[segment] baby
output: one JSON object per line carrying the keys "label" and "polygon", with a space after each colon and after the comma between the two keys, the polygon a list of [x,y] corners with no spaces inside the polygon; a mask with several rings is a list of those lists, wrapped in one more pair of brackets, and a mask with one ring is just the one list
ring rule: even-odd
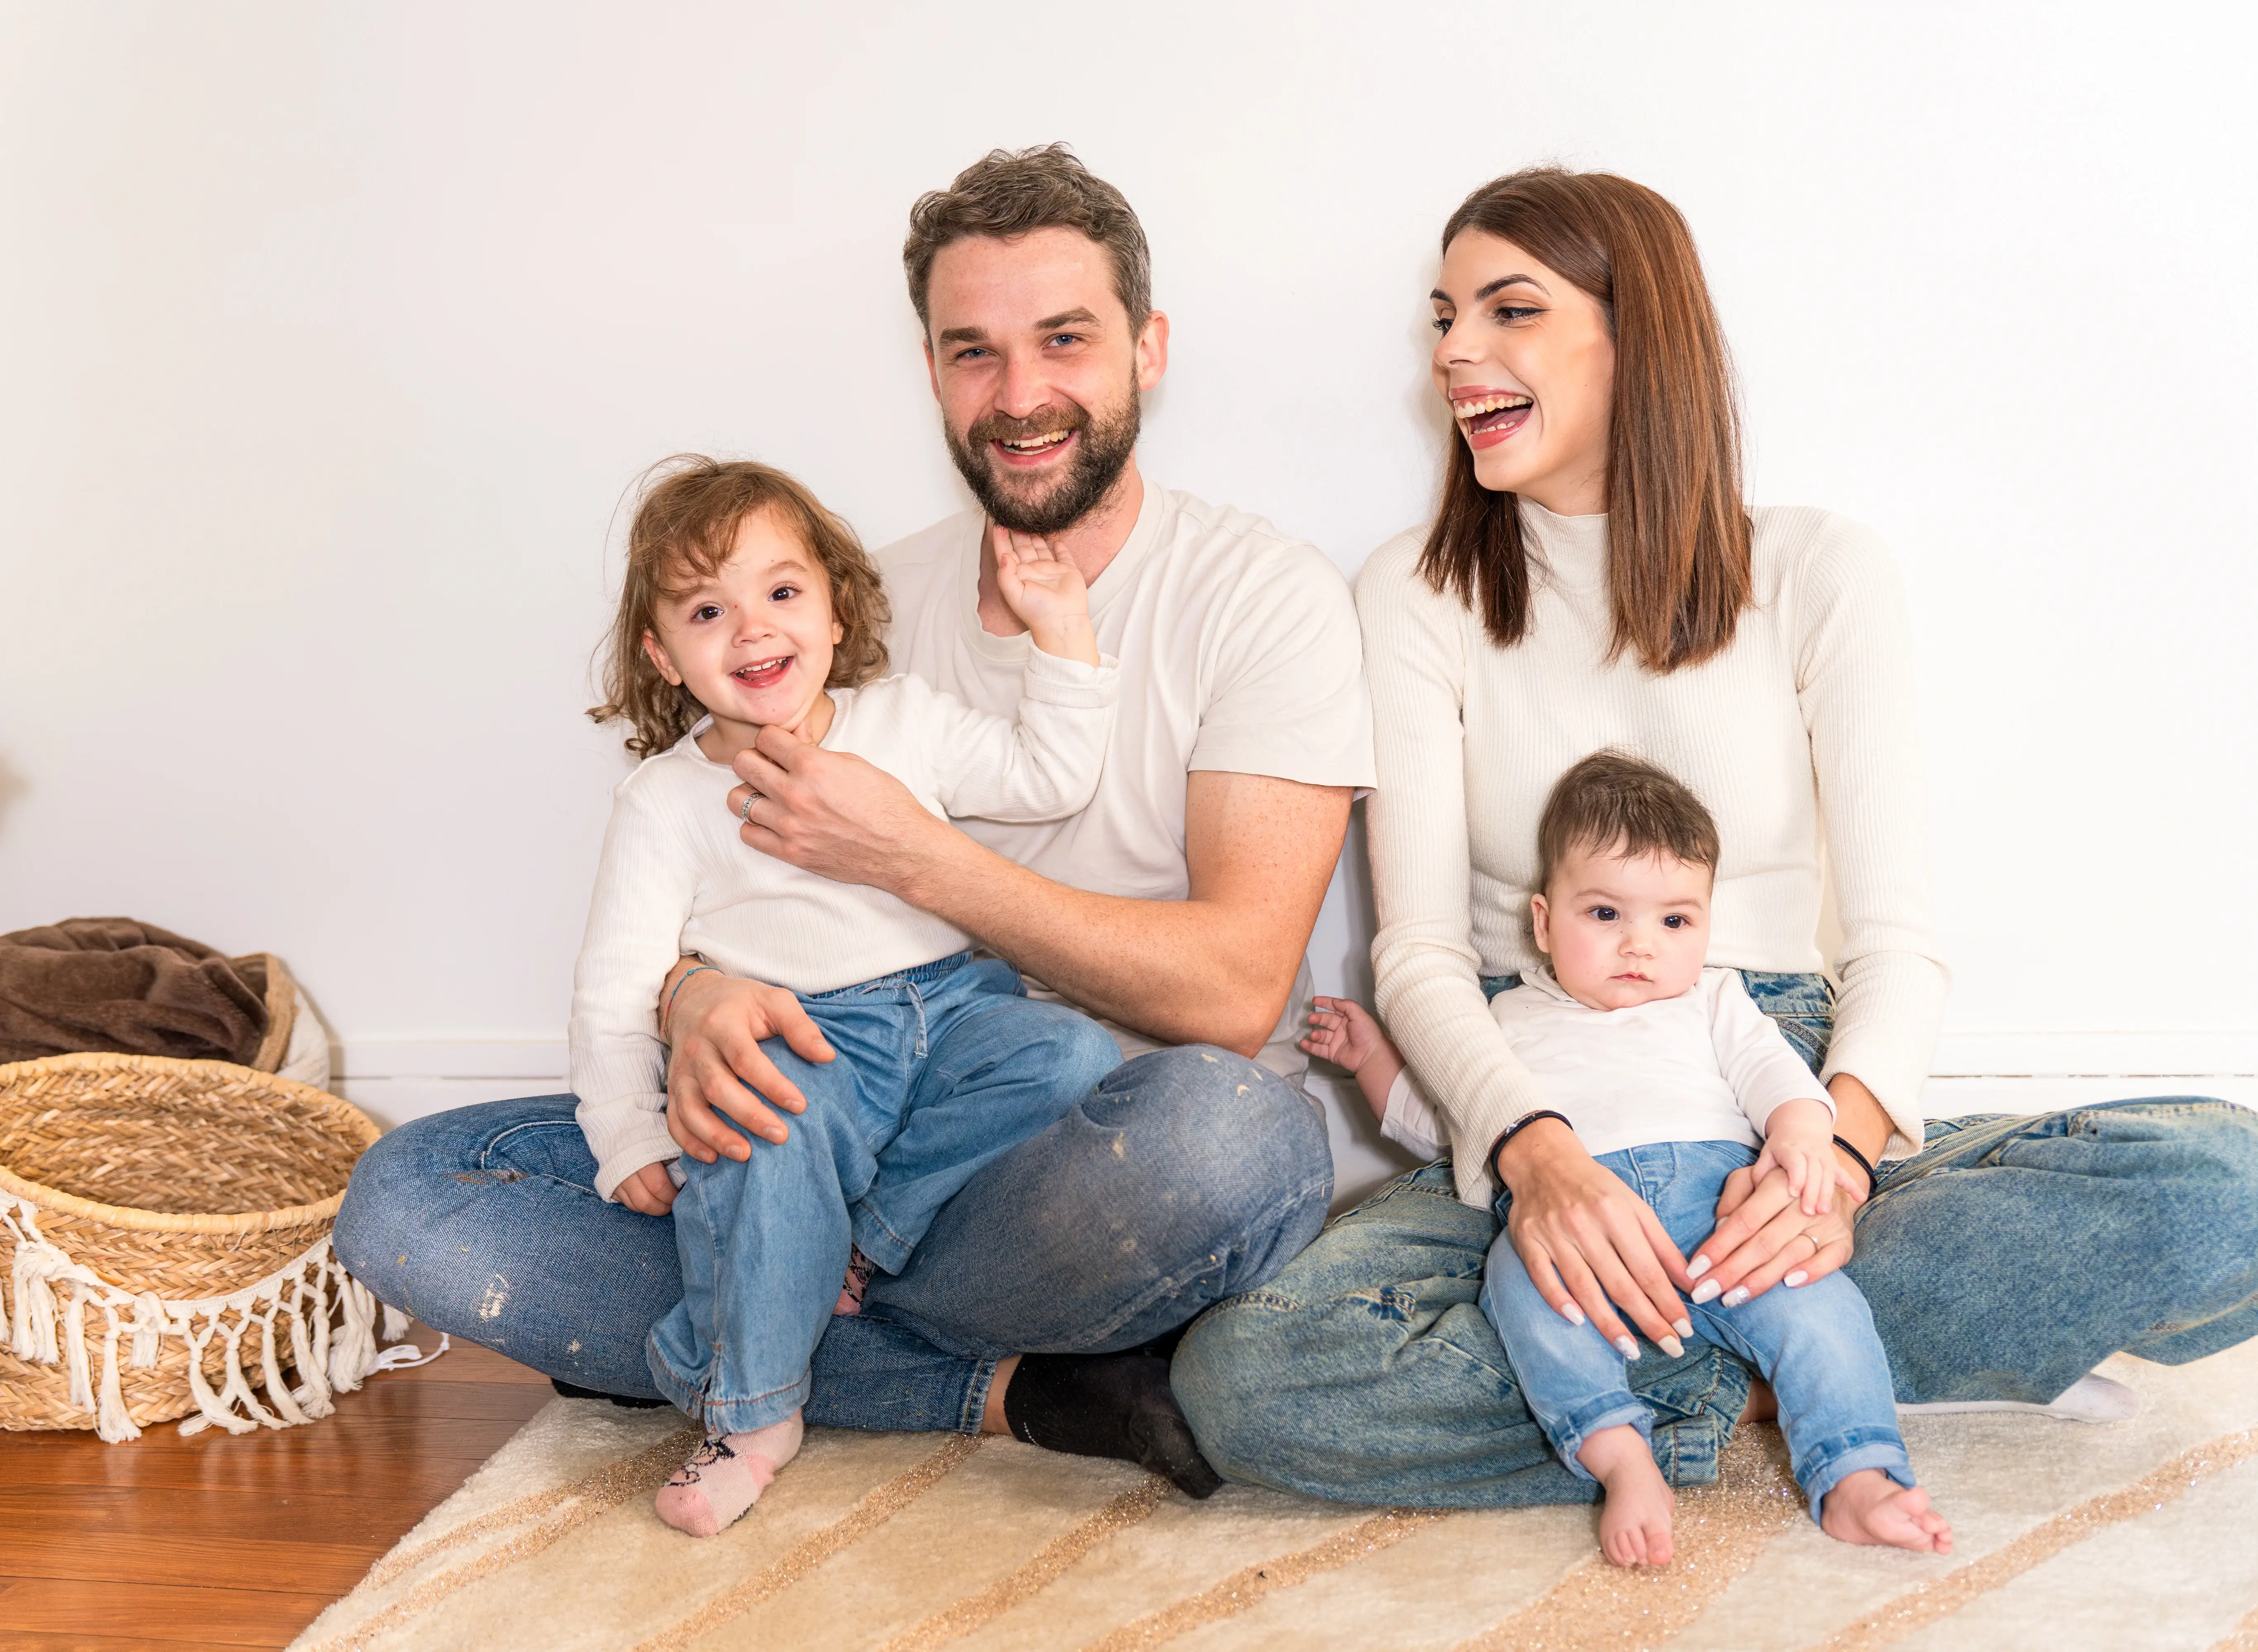
{"label": "baby", "polygon": [[[1575,764],[1556,785],[1540,820],[1540,892],[1530,898],[1536,943],[1551,964],[1490,1000],[1501,1031],[1589,1152],[1644,1199],[1681,1252],[1709,1235],[1724,1181],[1736,1169],[1782,1170],[1807,1214],[1828,1211],[1837,1182],[1864,1197],[1832,1154],[1833,1107],[1824,1088],[1728,968],[1704,968],[1719,835],[1707,810],[1687,788],[1657,767],[1605,751]],[[1951,1532],[1915,1484],[1895,1421],[1890,1372],[1866,1303],[1844,1274],[1754,1296],[1704,1285],[1675,1328],[1730,1349],[1758,1368],[1775,1390],[1797,1481],[1821,1528],[1844,1541],[1949,1553]],[[1628,1389],[1624,1363],[1639,1356],[1631,1338],[1612,1347],[1572,1301],[1556,1314],[1533,1283],[1507,1228],[1491,1245],[1480,1300],[1505,1349],[1528,1406],[1562,1461],[1604,1488],[1601,1547],[1615,1564],[1667,1563],[1673,1498],[1648,1448],[1653,1417]],[[1349,1070],[1390,1136],[1431,1157],[1443,1150],[1433,1114],[1375,1021],[1353,1001],[1320,998],[1303,1047]],[[1510,1193],[1500,1191],[1495,1213],[1508,1218]]]}
{"label": "baby", "polygon": [[[1118,1045],[1095,1022],[1063,1007],[1029,1000],[1009,965],[971,957],[966,934],[875,887],[834,882],[746,847],[728,804],[734,758],[767,727],[865,759],[897,778],[933,813],[1036,822],[1077,812],[1095,793],[1114,719],[1119,668],[1097,652],[1082,574],[1039,544],[998,539],[998,586],[1033,638],[1016,723],[974,709],[910,675],[884,676],[887,607],[878,575],[849,529],[792,479],[763,465],[683,459],[647,493],[636,516],[598,721],[629,720],[642,765],[618,785],[574,984],[569,1069],[600,1194],[648,1214],[674,1214],[685,1297],[651,1332],[647,1358],[659,1389],[706,1428],[707,1441],[657,1495],[657,1514],[685,1533],[712,1536],[741,1517],[799,1447],[813,1349],[864,1265],[898,1273],[941,1206],[986,1164],[1061,1118],[1120,1061]],[[666,1126],[664,1011],[653,993],[681,956],[794,991],[836,1055],[819,1065],[769,1040],[765,1050],[802,1090],[807,1106],[783,1143],[756,1143],[746,1162],[684,1160]]]}

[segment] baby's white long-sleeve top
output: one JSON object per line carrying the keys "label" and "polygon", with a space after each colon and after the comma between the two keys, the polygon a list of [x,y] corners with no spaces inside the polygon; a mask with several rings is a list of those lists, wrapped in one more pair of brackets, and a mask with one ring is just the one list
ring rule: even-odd
{"label": "baby's white long-sleeve top", "polygon": [[[1772,1111],[1785,1101],[1810,1098],[1835,1110],[1824,1087],[1772,1022],[1750,1000],[1736,970],[1712,966],[1682,995],[1625,1008],[1599,1011],[1576,1000],[1542,967],[1524,974],[1522,986],[1491,999],[1490,1009],[1513,1052],[1543,1086],[1548,1107],[1567,1117],[1583,1145],[1594,1157],[1653,1143],[1731,1140],[1752,1148],[1760,1145]],[[1434,1158],[1448,1147],[1448,1126],[1404,1069],[1390,1088],[1382,1133],[1417,1154]],[[1486,1153],[1491,1143],[1464,1143],[1467,1152]]]}
{"label": "baby's white long-sleeve top", "polygon": [[[657,1036],[657,991],[678,958],[695,953],[729,976],[759,980],[805,994],[826,992],[945,958],[972,944],[961,929],[876,887],[834,881],[759,852],[742,842],[726,800],[738,778],[698,748],[702,723],[672,748],[648,758],[616,786],[586,933],[576,966],[568,1043],[570,1086],[579,1100],[576,1115],[598,1163],[596,1190],[608,1200],[621,1178],[643,1165],[679,1156],[665,1126],[664,1048]],[[1023,822],[1056,820],[1085,808],[1097,789],[1113,724],[1121,673],[1111,658],[1095,667],[1030,650],[1017,722],[978,711],[912,674],[831,691],[835,710],[822,746],[860,756],[896,778],[933,814]]]}

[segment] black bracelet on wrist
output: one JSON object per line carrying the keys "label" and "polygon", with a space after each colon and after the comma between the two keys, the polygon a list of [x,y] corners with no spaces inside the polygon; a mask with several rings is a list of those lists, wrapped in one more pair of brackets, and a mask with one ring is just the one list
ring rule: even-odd
{"label": "black bracelet on wrist", "polygon": [[1867,1173],[1869,1179],[1868,1198],[1871,1197],[1878,1186],[1878,1175],[1874,1165],[1859,1149],[1838,1135],[1832,1136],[1834,1145],[1850,1157]]}
{"label": "black bracelet on wrist", "polygon": [[1573,1122],[1558,1111],[1540,1110],[1524,1115],[1510,1126],[1497,1137],[1491,1147],[1487,1163],[1495,1174],[1499,1154],[1516,1135],[1538,1121],[1548,1119],[1559,1121],[1573,1130]]}

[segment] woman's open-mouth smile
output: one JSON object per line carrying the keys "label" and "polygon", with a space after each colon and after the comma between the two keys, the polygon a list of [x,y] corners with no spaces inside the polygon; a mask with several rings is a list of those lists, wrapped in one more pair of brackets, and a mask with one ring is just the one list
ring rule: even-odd
{"label": "woman's open-mouth smile", "polygon": [[1478,450],[1495,446],[1510,438],[1529,420],[1534,410],[1534,398],[1524,393],[1494,390],[1480,387],[1451,392],[1453,417],[1470,446]]}

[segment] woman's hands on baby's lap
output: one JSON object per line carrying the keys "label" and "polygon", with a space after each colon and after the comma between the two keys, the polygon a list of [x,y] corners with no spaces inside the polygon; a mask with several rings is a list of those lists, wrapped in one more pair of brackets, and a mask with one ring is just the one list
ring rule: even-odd
{"label": "woman's hands on baby's lap", "polygon": [[1864,1185],[1843,1166],[1834,1152],[1831,1127],[1834,1114],[1822,1102],[1808,1099],[1787,1101],[1775,1107],[1767,1120],[1765,1148],[1750,1171],[1751,1179],[1759,1183],[1775,1167],[1786,1174],[1789,1189],[1805,1216],[1829,1214],[1834,1189],[1839,1186],[1851,1195],[1854,1204],[1864,1201]]}
{"label": "woman's hands on baby's lap", "polygon": [[614,1190],[619,1201],[629,1208],[645,1215],[664,1216],[669,1214],[677,1193],[664,1160],[644,1165],[621,1179]]}
{"label": "woman's hands on baby's lap", "polygon": [[1090,616],[1088,587],[1078,566],[1056,554],[1040,537],[1015,533],[998,525],[991,528],[999,594],[1015,616],[1026,625],[1036,647],[1045,653],[1095,666],[1099,661]]}

